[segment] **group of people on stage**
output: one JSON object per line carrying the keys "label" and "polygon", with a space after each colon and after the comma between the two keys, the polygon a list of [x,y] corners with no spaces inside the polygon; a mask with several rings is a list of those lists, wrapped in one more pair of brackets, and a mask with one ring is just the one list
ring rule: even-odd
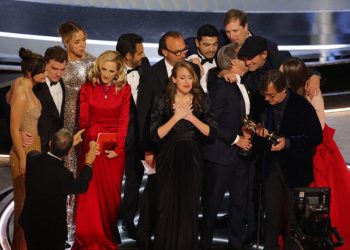
{"label": "group of people on stage", "polygon": [[[13,144],[10,155],[12,167],[15,207],[13,249],[64,249],[66,240],[73,242],[72,249],[118,249],[117,219],[122,219],[122,226],[129,238],[136,239],[140,249],[172,250],[183,249],[210,249],[217,216],[226,191],[229,191],[228,216],[228,244],[231,249],[242,249],[253,240],[257,229],[255,190],[256,183],[262,184],[264,215],[264,249],[279,249],[279,235],[287,235],[295,220],[293,212],[293,188],[331,186],[331,220],[345,239],[344,250],[350,239],[350,230],[346,227],[350,222],[349,202],[338,194],[350,194],[350,174],[333,138],[334,130],[326,125],[319,73],[307,68],[302,60],[291,56],[288,51],[279,51],[276,43],[259,36],[255,36],[249,31],[246,13],[232,8],[224,14],[224,32],[209,24],[205,24],[198,29],[196,37],[185,38],[177,31],[167,31],[159,40],[158,53],[163,59],[151,66],[144,54],[143,38],[135,33],[120,34],[115,50],[105,51],[96,58],[85,51],[87,34],[79,24],[68,20],[58,28],[64,47],[56,46],[48,48],[43,57],[24,48],[19,51],[23,76],[16,79],[6,97],[11,107],[10,127]],[[142,161],[157,172],[149,176],[140,202],[138,196],[144,169]],[[108,133],[112,141],[93,143]],[[122,178],[125,173],[124,198],[121,202]],[[140,212],[138,226],[133,223],[138,208]],[[76,138],[82,145],[73,144],[72,133],[77,133]],[[52,164],[52,171],[44,171],[43,164]],[[198,214],[202,208],[203,218],[198,225]],[[248,119],[253,128],[245,126]],[[70,171],[57,170],[64,166]],[[43,153],[29,153],[32,149]],[[63,204],[66,200],[66,214]]]}

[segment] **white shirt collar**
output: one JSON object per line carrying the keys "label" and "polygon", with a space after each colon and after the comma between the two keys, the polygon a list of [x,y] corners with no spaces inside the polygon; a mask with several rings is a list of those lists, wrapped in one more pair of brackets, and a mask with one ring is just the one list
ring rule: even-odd
{"label": "white shirt collar", "polygon": [[172,70],[174,66],[171,65],[166,59],[166,57],[164,60],[168,76],[170,79],[171,73],[172,75]]}
{"label": "white shirt collar", "polygon": [[47,152],[47,154],[61,161],[63,160],[59,157],[55,155],[50,152]]}

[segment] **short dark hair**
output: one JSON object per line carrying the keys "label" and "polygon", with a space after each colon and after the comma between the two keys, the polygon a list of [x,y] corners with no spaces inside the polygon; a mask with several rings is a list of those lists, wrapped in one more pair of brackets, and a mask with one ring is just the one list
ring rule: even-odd
{"label": "short dark hair", "polygon": [[73,144],[73,136],[71,132],[66,129],[63,128],[54,134],[54,135],[51,140],[50,148],[50,152],[54,155],[58,157],[62,157],[66,155],[67,155]]}
{"label": "short dark hair", "polygon": [[241,26],[244,27],[247,23],[247,15],[244,11],[237,9],[229,9],[225,14],[224,21],[223,23],[225,27],[226,25],[234,20],[239,20]]}
{"label": "short dark hair", "polygon": [[129,53],[132,55],[134,55],[136,51],[136,44],[142,43],[143,42],[143,38],[140,36],[136,34],[132,33],[125,33],[127,34],[122,34],[118,39],[116,47],[116,49],[124,58],[128,52]]}
{"label": "short dark hair", "polygon": [[56,61],[60,63],[67,62],[68,60],[68,55],[65,49],[64,49],[60,46],[52,46],[54,47],[50,47],[45,51],[44,58],[47,63],[51,60],[52,60]]}
{"label": "short dark hair", "polygon": [[38,74],[45,72],[46,64],[45,60],[44,59],[40,54],[34,53],[30,50],[22,47],[19,51],[19,55],[22,60],[21,61],[21,66],[22,74],[25,76],[30,73],[32,78],[33,77]]}
{"label": "short dark hair", "polygon": [[264,93],[267,89],[270,83],[274,83],[273,84],[277,92],[281,92],[287,88],[287,84],[286,79],[284,74],[278,70],[274,69],[268,71],[262,75],[259,86],[260,93]]}
{"label": "short dark hair", "polygon": [[183,36],[180,32],[176,31],[169,31],[163,35],[162,36],[159,41],[158,54],[159,56],[163,56],[162,51],[163,49],[167,49],[166,45],[166,41],[169,37],[178,38],[183,38]]}
{"label": "short dark hair", "polygon": [[204,36],[211,37],[217,37],[219,36],[219,32],[217,28],[214,26],[210,24],[203,24],[197,31],[197,37],[198,41],[201,41],[202,37],[206,37]]}

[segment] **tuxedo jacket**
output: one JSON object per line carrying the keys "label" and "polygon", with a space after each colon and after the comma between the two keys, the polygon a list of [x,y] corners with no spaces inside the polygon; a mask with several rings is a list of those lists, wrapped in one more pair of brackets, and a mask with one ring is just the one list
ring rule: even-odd
{"label": "tuxedo jacket", "polygon": [[217,138],[213,144],[208,144],[202,147],[203,154],[203,158],[208,161],[215,163],[226,165],[232,162],[239,148],[238,146],[232,144],[238,135],[242,135],[242,120],[245,115],[245,105],[243,97],[237,84],[231,84],[227,82],[222,78],[218,78],[215,84],[215,88],[208,92],[211,100],[211,113],[213,114],[218,125],[218,134]]}
{"label": "tuxedo jacket", "polygon": [[41,115],[38,122],[38,131],[40,136],[41,142],[41,147],[43,152],[47,152],[49,148],[49,142],[52,137],[59,129],[63,128],[64,124],[64,111],[65,93],[65,89],[63,81],[62,82],[62,78],[59,83],[62,88],[63,98],[61,108],[61,112],[59,113],[51,94],[49,88],[46,83],[39,84],[35,87],[34,92],[41,104],[42,108]]}
{"label": "tuxedo jacket", "polygon": [[[143,78],[140,82],[139,86],[137,104],[137,119],[139,139],[143,152],[150,151],[154,151],[154,145],[150,137],[150,116],[153,105],[156,97],[161,97],[165,92],[167,86],[169,82],[169,78],[167,72],[164,57],[162,60],[151,66]],[[200,71],[199,66],[191,63],[194,68],[200,80]]]}
{"label": "tuxedo jacket", "polygon": [[[290,147],[276,152],[271,152],[271,144],[264,140],[262,151],[263,151],[263,156],[261,162],[262,177],[265,179],[270,175],[270,163],[272,158],[276,158],[279,160],[282,172],[288,186],[292,188],[300,187],[304,187],[310,184],[313,180],[313,152],[316,146],[322,142],[322,129],[315,110],[311,104],[303,97],[290,91],[289,90],[289,95],[280,125],[280,130],[278,134],[290,140]],[[260,114],[260,118],[264,119],[265,126],[268,127],[269,121],[273,111],[271,106],[265,101],[264,108],[264,115]],[[256,119],[258,122],[259,118],[259,114]],[[257,107],[252,106],[253,109]]]}
{"label": "tuxedo jacket", "polygon": [[[136,117],[137,117],[137,107],[135,102],[133,98],[130,98],[130,109],[129,122],[128,131],[126,139],[126,150],[128,150],[136,142],[137,142],[139,137],[138,134],[139,128],[138,130],[138,125]],[[140,84],[143,79],[145,76],[146,72],[150,69],[150,65],[149,61],[147,57],[144,57],[142,60],[141,65],[138,69],[139,76],[140,76],[138,88],[138,97],[140,94]]]}
{"label": "tuxedo jacket", "polygon": [[66,204],[67,194],[76,194],[85,192],[88,188],[89,182],[92,176],[92,168],[86,165],[82,170],[79,177],[74,178],[73,173],[66,169],[62,161],[46,153],[40,153],[36,151],[31,151],[27,156],[25,180],[25,198],[23,210],[20,216],[19,223],[27,234],[33,237],[40,237],[55,245],[54,242],[64,242],[67,236],[66,211]]}

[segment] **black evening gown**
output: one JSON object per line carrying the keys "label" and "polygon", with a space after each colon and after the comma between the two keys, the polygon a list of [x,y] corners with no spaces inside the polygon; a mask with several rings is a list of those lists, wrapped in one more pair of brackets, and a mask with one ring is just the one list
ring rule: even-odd
{"label": "black evening gown", "polygon": [[155,186],[155,228],[154,249],[159,250],[198,249],[198,225],[197,221],[201,182],[202,154],[201,156],[200,145],[209,141],[216,136],[216,126],[212,116],[209,112],[209,108],[210,104],[209,97],[205,97],[203,103],[201,112],[193,113],[199,119],[210,126],[210,133],[208,137],[203,136],[190,122],[183,119],[179,121],[165,137],[160,139],[156,130],[168,121],[173,114],[169,96],[165,95],[156,103],[152,111],[151,120],[151,135],[152,139],[156,144],[156,165]]}

